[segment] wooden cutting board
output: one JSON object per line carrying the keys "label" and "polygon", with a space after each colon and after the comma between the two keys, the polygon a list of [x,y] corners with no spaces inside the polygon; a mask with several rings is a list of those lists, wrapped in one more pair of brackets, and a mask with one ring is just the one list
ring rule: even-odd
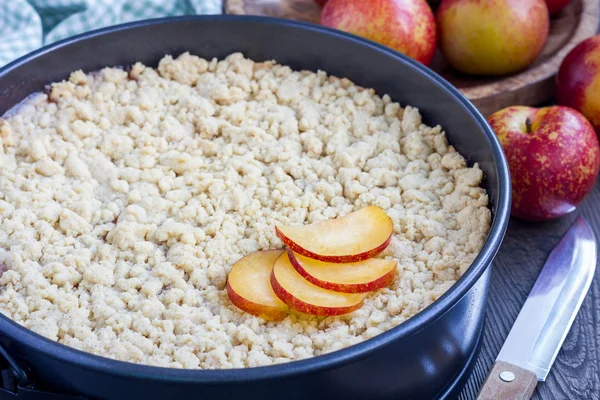
{"label": "wooden cutting board", "polygon": [[[562,12],[551,20],[550,34],[540,57],[526,70],[516,74],[495,78],[469,76],[459,73],[451,68],[439,52],[435,56],[431,67],[458,88],[468,98],[474,103],[485,116],[510,105],[537,105],[552,99],[554,92],[554,77],[565,55],[580,42],[596,33],[600,20],[600,0],[573,0]],[[229,14],[246,15],[263,15],[318,23],[320,8],[313,0],[225,0],[225,12]]]}

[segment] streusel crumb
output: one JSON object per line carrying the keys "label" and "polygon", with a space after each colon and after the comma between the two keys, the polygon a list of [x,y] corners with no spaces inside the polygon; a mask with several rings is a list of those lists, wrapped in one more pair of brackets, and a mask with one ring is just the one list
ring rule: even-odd
{"label": "streusel crumb", "polygon": [[[75,71],[68,80],[53,84],[49,93],[33,95],[0,120],[0,266],[0,312],[24,326],[48,338],[88,352],[131,362],[178,368],[226,368],[259,366],[305,358],[346,347],[384,332],[410,318],[442,295],[472,263],[487,237],[491,219],[486,191],[480,187],[482,172],[477,165],[470,167],[447,141],[442,128],[425,126],[417,109],[395,103],[389,97],[322,72],[296,71],[271,61],[258,63],[234,53],[222,61],[202,59],[186,53],[175,59],[166,55],[156,70],[138,63],[129,71],[109,67],[92,74]],[[275,324],[235,309],[224,290],[230,265],[255,250],[283,247],[274,230],[276,224],[302,224],[340,216],[368,205],[378,205],[394,220],[394,237],[384,256],[398,259],[399,274],[391,286],[368,296],[362,308],[347,316],[323,318],[294,314]]]}

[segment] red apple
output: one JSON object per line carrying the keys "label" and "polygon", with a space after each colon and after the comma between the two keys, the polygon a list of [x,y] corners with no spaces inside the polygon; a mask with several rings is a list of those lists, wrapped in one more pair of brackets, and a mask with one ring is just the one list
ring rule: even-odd
{"label": "red apple", "polygon": [[552,16],[556,15],[559,12],[571,2],[573,0],[545,0],[550,14]]}
{"label": "red apple", "polygon": [[324,7],[327,1],[328,0],[315,0],[315,1],[319,6]]}
{"label": "red apple", "polygon": [[556,83],[556,103],[571,107],[581,112],[592,124],[600,135],[600,35],[597,35],[584,41],[575,47],[564,59],[558,71]]}
{"label": "red apple", "polygon": [[439,31],[440,49],[452,66],[463,73],[479,75],[502,75],[517,72],[524,69],[537,59],[546,41],[549,30],[549,21],[548,10],[544,0],[442,0],[436,15]]}
{"label": "red apple", "polygon": [[557,218],[574,210],[584,199],[592,189],[597,177],[600,166],[600,146],[593,128],[587,120],[577,111],[567,107],[555,106],[537,109],[532,107],[514,106],[499,111],[490,116],[489,121],[501,143],[510,167],[512,187],[512,215],[518,218],[535,221]]}
{"label": "red apple", "polygon": [[435,20],[430,7],[425,0],[329,0],[323,9],[320,21],[323,25],[355,34],[377,42],[392,48],[426,65],[430,63],[435,52],[437,39]]}

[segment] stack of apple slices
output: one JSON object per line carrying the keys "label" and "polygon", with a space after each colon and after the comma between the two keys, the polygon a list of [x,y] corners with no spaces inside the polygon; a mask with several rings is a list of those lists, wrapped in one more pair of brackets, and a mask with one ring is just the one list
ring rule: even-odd
{"label": "stack of apple slices", "polygon": [[392,221],[380,207],[369,206],[337,219],[322,221],[308,225],[276,227],[276,233],[288,249],[259,251],[246,256],[233,265],[227,280],[227,292],[233,304],[244,311],[268,320],[279,320],[284,319],[290,308],[300,312],[321,316],[341,315],[354,311],[361,307],[364,299],[369,292],[383,288],[393,282],[397,269],[397,261],[373,258],[384,250],[389,244],[393,230]]}

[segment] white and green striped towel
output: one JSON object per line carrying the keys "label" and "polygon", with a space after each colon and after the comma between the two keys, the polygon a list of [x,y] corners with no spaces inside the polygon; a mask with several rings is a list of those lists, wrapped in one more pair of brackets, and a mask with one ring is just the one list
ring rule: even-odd
{"label": "white and green striped towel", "polygon": [[87,31],[131,21],[171,16],[202,14],[220,14],[222,10],[222,0],[0,0],[0,67],[44,45]]}

